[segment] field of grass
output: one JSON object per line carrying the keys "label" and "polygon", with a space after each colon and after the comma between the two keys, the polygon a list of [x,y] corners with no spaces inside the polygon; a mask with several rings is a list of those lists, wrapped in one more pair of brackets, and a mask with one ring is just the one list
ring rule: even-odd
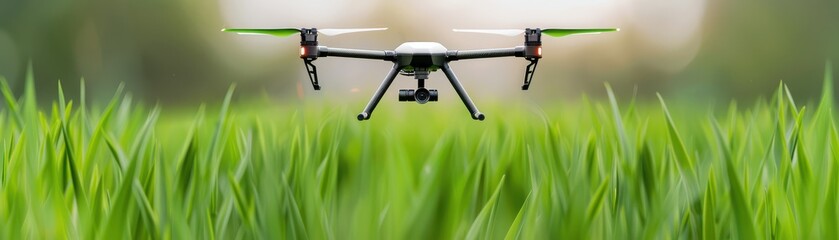
{"label": "field of grass", "polygon": [[233,87],[219,107],[196,107],[195,112],[166,113],[166,109],[138,104],[119,89],[109,103],[86,104],[84,89],[77,100],[66,99],[60,90],[51,108],[38,110],[30,73],[23,94],[14,94],[3,79],[0,116],[0,239],[148,239],[491,239],[624,238],[635,239],[694,238],[786,239],[839,238],[839,140],[834,113],[831,73],[828,68],[820,103],[796,104],[783,83],[769,98],[744,107],[735,103],[713,106],[700,103],[667,104],[667,100],[618,102],[607,84],[608,101],[582,100],[580,104],[557,105],[550,109],[524,109],[507,112],[500,106],[482,106],[488,121],[473,122],[458,101],[441,112],[413,113],[416,104],[405,105],[405,109],[379,109],[368,122],[356,122],[354,109],[364,104],[319,105],[315,107],[250,106],[233,100]]}

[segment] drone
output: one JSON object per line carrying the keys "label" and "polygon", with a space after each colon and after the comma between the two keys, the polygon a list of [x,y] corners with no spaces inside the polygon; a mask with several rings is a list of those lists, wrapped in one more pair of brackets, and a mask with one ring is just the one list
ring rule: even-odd
{"label": "drone", "polygon": [[358,121],[369,120],[373,111],[398,74],[413,77],[419,86],[415,89],[400,89],[398,96],[399,102],[415,102],[421,104],[438,101],[438,90],[425,88],[425,82],[430,73],[441,69],[468,110],[472,119],[483,121],[486,117],[478,109],[464,89],[451,67],[449,62],[464,60],[503,57],[521,57],[530,62],[526,67],[522,90],[528,90],[539,60],[542,56],[542,47],[541,38],[542,34],[554,37],[560,37],[579,34],[598,34],[604,32],[620,31],[616,28],[574,29],[552,28],[543,29],[537,28],[515,29],[454,29],[455,32],[482,33],[510,36],[524,35],[524,45],[510,48],[503,48],[468,50],[449,50],[438,42],[405,42],[393,50],[371,50],[336,48],[318,45],[318,34],[332,36],[350,33],[387,30],[387,28],[321,29],[313,28],[284,28],[262,29],[226,28],[221,31],[243,34],[268,35],[280,37],[289,37],[297,34],[301,36],[299,56],[303,61],[314,90],[320,90],[316,66],[312,63],[319,58],[328,57],[340,57],[389,61],[394,64],[362,112],[357,115]]}

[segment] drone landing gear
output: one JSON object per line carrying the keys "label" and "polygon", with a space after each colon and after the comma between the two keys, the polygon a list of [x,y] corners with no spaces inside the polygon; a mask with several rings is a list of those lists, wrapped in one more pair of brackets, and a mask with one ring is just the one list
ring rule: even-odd
{"label": "drone landing gear", "polygon": [[448,64],[449,63],[442,64],[442,70],[448,79],[468,110],[469,110],[470,114],[473,119],[482,121],[485,119],[485,115],[481,113],[474,104],[462,86],[454,73]]}
{"label": "drone landing gear", "polygon": [[394,64],[393,68],[389,72],[384,79],[371,99],[368,103],[365,108],[361,113],[356,116],[359,121],[365,120],[369,120],[372,113],[376,106],[383,96],[401,69],[398,65]]}
{"label": "drone landing gear", "polygon": [[[357,115],[358,121],[369,120],[373,111],[387,90],[390,86],[401,69],[398,65],[394,65],[393,67],[386,76],[362,112]],[[485,115],[479,111],[460,83],[456,76],[448,64],[443,64],[442,69],[448,79],[470,113],[470,114],[473,119],[482,121],[485,119]],[[424,79],[418,79],[418,89],[424,89]],[[436,101],[436,89],[433,93],[429,93],[429,99],[434,99],[431,101]]]}
{"label": "drone landing gear", "polygon": [[304,64],[306,67],[307,72],[314,89],[315,90],[319,90],[321,89],[318,82],[317,70],[315,65],[312,62],[315,60],[304,59]]}
{"label": "drone landing gear", "polygon": [[522,87],[522,90],[528,90],[538,63],[539,59],[537,58],[532,58],[534,59],[529,59],[530,63],[527,66],[524,79],[524,83]]}

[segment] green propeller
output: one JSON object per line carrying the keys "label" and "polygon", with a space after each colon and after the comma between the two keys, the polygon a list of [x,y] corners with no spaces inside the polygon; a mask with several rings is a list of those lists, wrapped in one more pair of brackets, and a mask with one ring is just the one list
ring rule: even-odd
{"label": "green propeller", "polygon": [[300,29],[292,28],[267,29],[253,29],[231,28],[225,28],[221,31],[228,32],[232,32],[244,35],[270,35],[280,37],[288,37],[296,34],[300,32]]}
{"label": "green propeller", "polygon": [[[239,34],[250,35],[268,35],[280,37],[288,37],[296,34],[302,31],[300,30],[302,29],[294,28],[261,29],[226,28],[221,31],[228,32],[234,32]],[[332,36],[349,33],[372,31],[378,31],[385,30],[388,28],[355,28],[351,29],[317,29],[318,33],[323,35]]]}
{"label": "green propeller", "polygon": [[[549,36],[556,37],[561,37],[570,35],[581,34],[598,34],[604,32],[608,32],[619,31],[619,28],[606,28],[584,29],[572,29],[550,28],[545,29],[541,29],[541,33]],[[453,29],[453,31],[458,32],[481,33],[494,34],[508,36],[514,36],[519,35],[525,32],[525,29]]]}
{"label": "green propeller", "polygon": [[614,32],[620,30],[617,28],[609,28],[587,29],[561,29],[556,28],[552,29],[542,29],[541,32],[549,36],[556,37],[561,37],[570,35],[581,34],[597,34],[605,32]]}

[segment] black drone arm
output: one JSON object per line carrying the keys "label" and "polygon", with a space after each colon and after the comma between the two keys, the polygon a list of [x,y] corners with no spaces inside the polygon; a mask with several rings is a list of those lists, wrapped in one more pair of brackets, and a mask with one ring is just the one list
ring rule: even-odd
{"label": "black drone arm", "polygon": [[505,48],[489,49],[467,50],[456,50],[448,51],[447,56],[449,61],[465,60],[470,59],[492,58],[501,57],[523,57],[525,52],[525,47],[515,47],[513,48]]}
{"label": "black drone arm", "polygon": [[[324,46],[320,46],[317,40],[318,32],[316,28],[304,28],[299,30],[301,38],[300,46],[300,58],[303,59],[309,78],[313,86],[314,90],[321,90],[318,79],[317,69],[313,62],[320,57],[341,57],[367,59],[383,60],[388,61],[395,61],[396,57],[395,52],[391,51],[362,50],[358,49],[331,48]],[[355,31],[384,30],[382,29],[356,29]],[[332,35],[342,34],[341,30],[336,33],[332,28]],[[290,29],[294,31],[299,31],[296,29]]]}
{"label": "black drone arm", "polygon": [[370,50],[355,49],[337,48],[332,48],[324,46],[318,46],[319,57],[342,57],[349,58],[370,59],[377,60],[394,61],[396,53],[392,51]]}
{"label": "black drone arm", "polygon": [[317,69],[313,62],[320,57],[339,57],[367,59],[391,61],[395,61],[395,52],[391,51],[369,50],[338,48],[331,48],[324,46],[318,46],[316,42],[311,43],[304,41],[301,44],[301,57],[304,61],[304,64],[311,82],[315,90],[320,90],[320,86],[318,80]]}
{"label": "black drone arm", "polygon": [[504,57],[522,57],[530,61],[526,68],[522,90],[528,90],[536,68],[538,61],[541,57],[541,44],[530,44],[527,46],[520,46],[512,48],[487,49],[469,50],[454,50],[446,52],[448,61],[489,58]]}

